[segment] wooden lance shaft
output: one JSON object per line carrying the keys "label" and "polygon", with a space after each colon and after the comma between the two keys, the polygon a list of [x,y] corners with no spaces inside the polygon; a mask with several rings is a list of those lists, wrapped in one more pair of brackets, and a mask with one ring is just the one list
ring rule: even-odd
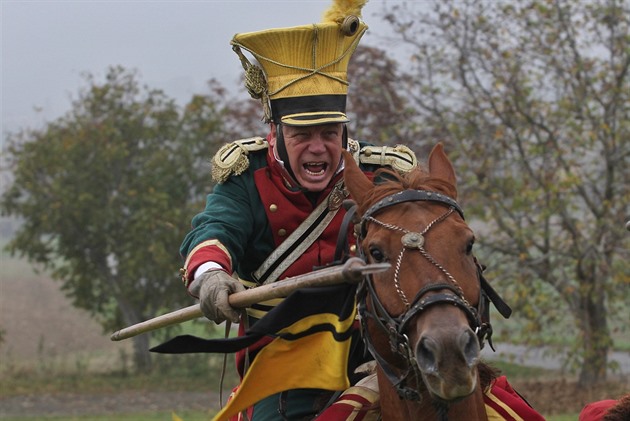
{"label": "wooden lance shaft", "polygon": [[[356,283],[360,281],[364,275],[385,271],[391,266],[387,263],[373,264],[366,264],[359,258],[354,257],[347,260],[343,265],[324,268],[305,274],[287,278],[273,283],[267,284],[229,295],[228,300],[231,306],[235,308],[244,308],[260,302],[276,298],[286,297],[292,292],[301,288],[339,284],[343,282]],[[192,320],[204,316],[198,303],[148,320],[122,329],[114,333],[110,337],[112,341],[120,341],[146,332]]]}

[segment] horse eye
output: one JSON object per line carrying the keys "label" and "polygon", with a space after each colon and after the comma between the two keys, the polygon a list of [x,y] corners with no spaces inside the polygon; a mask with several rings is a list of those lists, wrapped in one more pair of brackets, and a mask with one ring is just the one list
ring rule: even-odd
{"label": "horse eye", "polygon": [[475,241],[475,239],[473,236],[468,242],[466,248],[466,254],[470,255],[472,252]]}
{"label": "horse eye", "polygon": [[374,261],[379,262],[383,262],[385,259],[385,257],[381,250],[377,247],[373,246],[369,249],[370,254],[374,260]]}

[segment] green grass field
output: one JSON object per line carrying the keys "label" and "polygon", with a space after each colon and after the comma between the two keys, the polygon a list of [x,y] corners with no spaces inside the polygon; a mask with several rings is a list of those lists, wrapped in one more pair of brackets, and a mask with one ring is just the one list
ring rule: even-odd
{"label": "green grass field", "polygon": [[[185,356],[186,361],[176,366],[169,362],[157,362],[162,365],[151,374],[135,374],[118,372],[89,374],[81,373],[56,372],[54,366],[43,372],[37,369],[29,370],[24,369],[9,376],[4,371],[0,388],[0,398],[23,395],[64,393],[92,395],[106,394],[118,391],[196,391],[212,389],[217,383],[219,362],[216,358],[210,362],[206,361],[207,356]],[[9,421],[61,420],[88,421],[102,421],[114,419],[120,421],[209,421],[216,412],[213,410],[183,410],[167,411],[163,410],[131,411],[127,413],[105,414],[97,413],[98,407],[94,414],[75,416],[41,416],[15,415],[8,417],[0,417],[0,419]],[[499,362],[494,365],[512,380],[523,381],[547,377],[551,374],[545,370]],[[547,416],[549,421],[568,421],[577,419],[578,413]],[[194,367],[206,366],[208,371],[200,371]],[[232,365],[228,370],[234,370]]]}

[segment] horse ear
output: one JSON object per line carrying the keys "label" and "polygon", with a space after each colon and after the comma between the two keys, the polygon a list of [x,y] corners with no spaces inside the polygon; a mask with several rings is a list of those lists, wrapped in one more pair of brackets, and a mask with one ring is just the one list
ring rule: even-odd
{"label": "horse ear", "polygon": [[373,184],[369,179],[359,168],[353,157],[349,152],[344,150],[343,152],[344,166],[344,179],[345,185],[351,196],[357,203],[361,204],[367,192],[373,188]]}
{"label": "horse ear", "polygon": [[453,166],[451,162],[444,151],[442,143],[438,143],[433,148],[429,156],[429,172],[432,177],[439,178],[445,180],[456,190],[457,180]]}

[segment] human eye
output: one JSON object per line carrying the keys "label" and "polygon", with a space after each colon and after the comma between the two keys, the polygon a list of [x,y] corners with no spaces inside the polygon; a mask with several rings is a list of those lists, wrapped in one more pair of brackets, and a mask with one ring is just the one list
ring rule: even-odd
{"label": "human eye", "polygon": [[308,141],[310,139],[310,135],[309,133],[304,131],[305,132],[296,132],[295,136],[294,136],[297,141],[302,142]]}
{"label": "human eye", "polygon": [[339,135],[339,131],[333,128],[333,129],[326,130],[322,133],[324,138],[328,140],[334,140],[338,139]]}
{"label": "human eye", "polygon": [[285,139],[290,139],[296,142],[304,141],[308,136],[307,132],[303,130],[296,130],[294,129],[285,134]]}

